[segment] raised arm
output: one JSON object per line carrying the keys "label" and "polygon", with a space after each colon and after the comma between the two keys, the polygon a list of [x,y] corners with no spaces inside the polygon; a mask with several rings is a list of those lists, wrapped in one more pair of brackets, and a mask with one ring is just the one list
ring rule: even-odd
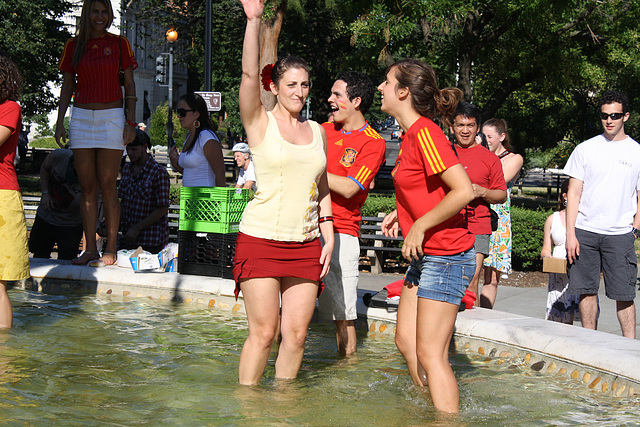
{"label": "raised arm", "polygon": [[264,0],[241,0],[247,18],[242,57],[242,75],[239,96],[239,104],[242,123],[247,135],[247,141],[250,147],[258,145],[262,140],[266,131],[268,120],[265,109],[260,100],[259,37],[262,15],[264,8]]}

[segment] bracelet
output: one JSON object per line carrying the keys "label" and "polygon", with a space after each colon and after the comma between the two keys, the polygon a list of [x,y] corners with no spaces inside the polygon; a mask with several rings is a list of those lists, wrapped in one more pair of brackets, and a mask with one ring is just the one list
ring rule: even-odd
{"label": "bracelet", "polygon": [[137,127],[137,123],[135,122],[133,122],[127,119],[126,122],[129,125],[135,128]]}
{"label": "bracelet", "polygon": [[318,221],[319,224],[324,222],[331,221],[333,222],[334,220],[333,216],[323,216],[325,217],[320,217]]}
{"label": "bracelet", "polygon": [[135,96],[131,95],[129,96],[125,96],[124,100],[125,98],[125,100],[132,99],[136,101],[138,101],[138,98]]}
{"label": "bracelet", "polygon": [[639,231],[636,227],[632,228],[632,234],[633,234],[635,239],[638,239],[636,238],[640,237],[640,229]]}

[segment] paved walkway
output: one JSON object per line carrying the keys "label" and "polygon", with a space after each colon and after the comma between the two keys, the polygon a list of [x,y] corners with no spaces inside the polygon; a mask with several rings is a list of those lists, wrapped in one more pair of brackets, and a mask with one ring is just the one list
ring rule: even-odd
{"label": "paved walkway", "polygon": [[[544,319],[547,296],[547,286],[530,288],[503,286],[499,286],[496,302],[494,308],[498,310],[513,314],[517,314],[533,318]],[[604,294],[604,285],[601,284],[599,293],[600,303],[600,313],[598,331],[621,335],[620,326],[617,319],[614,301],[608,299]],[[359,288],[375,292],[380,290],[386,285],[402,278],[402,275],[390,274],[373,275],[365,272],[360,273]],[[636,315],[637,336],[640,336],[640,316]],[[576,325],[581,325],[578,321]]]}

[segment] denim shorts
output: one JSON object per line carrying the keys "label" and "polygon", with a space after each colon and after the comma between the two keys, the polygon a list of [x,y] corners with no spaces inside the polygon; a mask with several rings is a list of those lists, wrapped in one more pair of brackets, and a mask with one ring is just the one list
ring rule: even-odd
{"label": "denim shorts", "polygon": [[419,260],[412,260],[404,277],[404,281],[418,286],[417,297],[459,305],[475,272],[476,264],[476,256],[475,251],[472,247],[470,250],[453,255],[436,256],[432,255],[425,255]]}

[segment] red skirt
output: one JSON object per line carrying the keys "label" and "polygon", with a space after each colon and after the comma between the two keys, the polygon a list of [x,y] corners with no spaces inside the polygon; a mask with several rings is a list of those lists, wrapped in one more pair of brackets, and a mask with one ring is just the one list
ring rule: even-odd
{"label": "red skirt", "polygon": [[308,242],[291,242],[270,240],[251,236],[242,233],[238,233],[235,250],[233,273],[236,284],[235,294],[237,299],[240,290],[239,279],[252,278],[283,277],[294,277],[319,282],[323,266],[319,261],[322,248],[318,238]]}

